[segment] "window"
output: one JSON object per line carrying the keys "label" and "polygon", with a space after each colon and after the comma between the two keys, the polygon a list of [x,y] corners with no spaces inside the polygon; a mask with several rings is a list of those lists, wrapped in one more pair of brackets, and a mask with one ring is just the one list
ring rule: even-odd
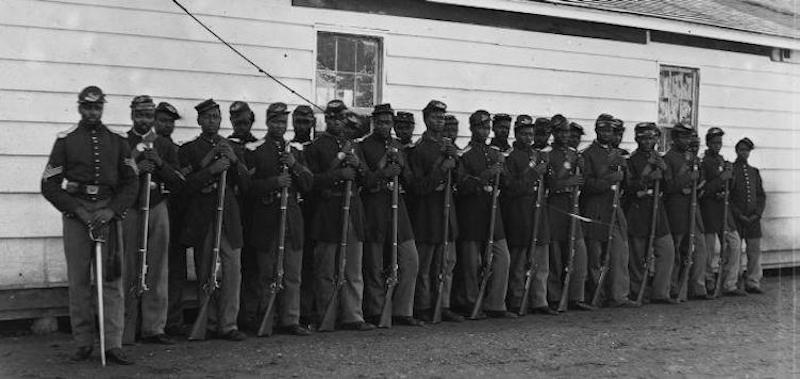
{"label": "window", "polygon": [[699,81],[699,73],[697,69],[662,65],[660,69],[658,124],[662,129],[662,142],[659,146],[663,149],[667,149],[670,141],[668,132],[677,121],[697,129],[697,120]]}
{"label": "window", "polygon": [[325,32],[319,32],[317,36],[316,95],[316,102],[323,106],[329,101],[335,99],[342,99],[349,107],[360,108],[371,108],[380,101],[381,55],[381,39],[373,37]]}

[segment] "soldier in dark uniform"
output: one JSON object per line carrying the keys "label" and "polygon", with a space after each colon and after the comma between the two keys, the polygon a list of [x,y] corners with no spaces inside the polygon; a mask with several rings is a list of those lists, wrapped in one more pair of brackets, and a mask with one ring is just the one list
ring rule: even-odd
{"label": "soldier in dark uniform", "polygon": [[376,106],[372,114],[373,131],[360,144],[360,149],[363,155],[365,167],[364,186],[361,196],[365,211],[366,228],[364,250],[364,275],[365,279],[364,310],[367,320],[376,324],[380,321],[381,308],[385,300],[385,279],[391,269],[386,263],[388,251],[392,246],[392,204],[393,178],[397,177],[400,181],[400,194],[397,206],[397,283],[392,304],[394,320],[398,325],[423,326],[422,322],[413,318],[414,293],[419,264],[419,259],[409,218],[404,199],[404,186],[410,173],[406,167],[406,162],[400,142],[391,137],[394,115],[390,104],[382,104]]}
{"label": "soldier in dark uniform", "polygon": [[373,330],[375,326],[364,321],[362,307],[364,286],[362,268],[362,258],[364,235],[364,217],[363,208],[358,194],[363,178],[363,166],[356,146],[345,129],[347,122],[347,108],[341,100],[331,100],[325,110],[326,131],[316,138],[305,152],[305,157],[309,168],[314,175],[313,194],[316,200],[316,210],[308,229],[311,238],[316,241],[314,259],[317,311],[318,315],[322,315],[333,293],[335,282],[335,274],[338,269],[336,259],[341,238],[345,183],[349,180],[353,180],[350,210],[350,224],[348,230],[346,255],[345,284],[337,296],[341,299],[340,319],[342,328],[363,331]]}
{"label": "soldier in dark uniform", "polygon": [[[732,177],[732,164],[724,160],[720,153],[724,133],[721,128],[711,127],[706,134],[706,144],[708,148],[702,159],[702,170],[704,177],[705,185],[703,193],[699,200],[700,209],[705,227],[705,244],[708,250],[706,266],[706,286],[709,292],[713,292],[715,283],[714,275],[723,275],[722,282],[722,295],[741,296],[747,293],[737,287],[740,253],[740,239],[735,224],[733,213],[728,210],[727,215],[727,220],[722,220],[724,211],[725,183],[730,181]],[[720,268],[722,252],[717,249],[724,237],[726,246],[724,267]]]}
{"label": "soldier in dark uniform", "polygon": [[550,123],[550,119],[545,117],[539,117],[534,121],[533,130],[534,128],[533,142],[532,144],[534,149],[541,150],[549,147],[549,141],[552,131]]}
{"label": "soldier in dark uniform", "polygon": [[733,166],[733,179],[731,187],[730,201],[731,211],[735,219],[741,237],[745,240],[747,261],[746,272],[744,276],[745,290],[749,293],[759,294],[763,293],[760,284],[762,276],[762,270],[760,261],[761,251],[760,245],[762,236],[761,225],[761,219],[765,207],[766,197],[762,184],[762,180],[759,170],[748,163],[749,156],[754,147],[753,142],[748,138],[744,138],[735,145],[737,158]]}
{"label": "soldier in dark uniform", "polygon": [[[444,247],[444,200],[448,171],[452,172],[452,185],[456,182],[455,172],[457,153],[455,145],[443,136],[446,106],[442,101],[432,100],[422,109],[426,129],[415,146],[409,153],[408,160],[413,177],[408,183],[408,191],[413,197],[413,209],[409,212],[419,256],[419,270],[415,292],[415,312],[420,320],[431,321],[436,297],[436,286],[435,279],[440,271],[444,271],[442,302],[442,319],[446,321],[461,322],[465,319],[460,315],[450,310],[450,295],[452,284],[452,275],[456,260],[455,243],[448,243],[447,251],[443,251]],[[454,241],[457,236],[457,222],[454,201],[450,208],[450,229],[448,235],[448,241]],[[445,270],[440,270],[439,263],[445,264]]]}
{"label": "soldier in dark uniform", "polygon": [[579,124],[575,122],[570,122],[569,125],[570,131],[568,141],[566,145],[572,148],[578,150],[581,142],[582,137],[585,133],[584,128]]}
{"label": "soldier in dark uniform", "polygon": [[[314,244],[308,233],[304,233],[301,283],[300,288],[300,324],[307,328],[316,317],[314,313],[314,306],[315,302],[313,266],[314,254]],[[299,161],[305,164],[305,151],[312,143],[312,133],[316,125],[316,118],[311,107],[306,105],[298,105],[292,113],[292,124],[294,136],[290,143]],[[311,191],[306,191],[297,195],[305,226],[314,214],[314,201]]]}
{"label": "soldier in dark uniform", "polygon": [[[171,192],[176,193],[182,188],[185,178],[178,170],[178,156],[173,144],[165,138],[158,135],[153,128],[155,117],[155,105],[149,95],[136,96],[131,103],[131,117],[134,125],[127,133],[127,140],[140,174],[139,197],[123,223],[126,249],[124,282],[129,292],[126,298],[126,321],[123,342],[127,344],[134,342],[139,322],[141,319],[141,339],[146,342],[165,344],[175,344],[164,332],[167,317],[168,285],[168,264],[170,229],[167,200],[167,194]],[[149,191],[149,208],[146,264],[148,265],[145,280],[148,289],[138,297],[136,292],[140,273],[141,256],[138,251],[141,243],[144,191]],[[147,172],[151,174],[150,188],[145,187],[144,176]]]}
{"label": "soldier in dark uniform", "polygon": [[493,116],[492,123],[492,131],[494,135],[489,145],[495,147],[501,152],[506,153],[512,148],[508,141],[512,118],[508,114],[498,113]]}
{"label": "soldier in dark uniform", "polygon": [[533,251],[529,251],[533,239],[534,218],[538,189],[538,185],[546,186],[549,147],[537,149],[532,145],[535,132],[532,118],[527,115],[519,115],[516,120],[514,129],[515,141],[506,162],[507,174],[504,181],[503,190],[500,195],[500,203],[505,225],[510,226],[505,230],[511,257],[506,303],[509,310],[519,312],[525,285],[525,273],[528,268],[529,253],[533,255],[532,279],[528,305],[534,313],[555,315],[559,314],[548,307],[547,298],[547,281],[549,273],[549,234],[547,212],[544,192],[540,206],[536,246]]}
{"label": "soldier in dark uniform", "polygon": [[415,127],[414,114],[407,112],[397,112],[394,121],[394,131],[397,138],[403,147],[403,153],[407,155],[409,150],[414,144],[412,140],[413,134]]}
{"label": "soldier in dark uniform", "polygon": [[663,156],[670,174],[665,176],[666,184],[664,192],[666,209],[676,251],[675,256],[675,267],[672,273],[672,283],[671,294],[675,297],[680,297],[679,290],[680,285],[679,280],[682,270],[689,269],[688,297],[694,299],[704,299],[708,298],[705,281],[706,265],[706,250],[703,223],[699,206],[696,212],[695,227],[695,251],[691,267],[685,267],[682,263],[688,259],[687,255],[689,250],[689,234],[691,199],[691,186],[694,179],[698,180],[698,200],[702,183],[699,179],[703,177],[700,170],[692,170],[692,166],[699,163],[697,156],[699,145],[696,130],[681,123],[676,123],[671,132],[673,147]]}
{"label": "soldier in dark uniform", "polygon": [[[653,256],[647,257],[648,240],[651,232],[650,228],[653,220],[653,202],[655,197],[654,188],[656,181],[661,181],[659,193],[666,187],[664,177],[670,174],[663,159],[655,149],[661,131],[654,123],[644,122],[636,125],[634,130],[637,148],[628,160],[623,203],[628,226],[630,254],[629,259],[630,285],[632,297],[637,297],[642,280],[647,280],[649,276],[653,276],[650,301],[654,303],[675,304],[674,300],[670,298],[671,273],[673,272],[675,249],[665,208],[663,204],[663,198],[659,195],[653,246]],[[649,272],[644,272],[645,259],[651,259]]]}
{"label": "soldier in dark uniform", "polygon": [[[243,193],[242,189],[236,186],[234,191],[242,218],[243,245],[241,251],[241,261],[242,275],[239,313],[237,319],[240,326],[246,330],[255,330],[258,324],[257,315],[260,298],[258,265],[256,259],[255,249],[250,245],[251,223],[253,219],[251,204],[256,200],[248,198],[246,193]],[[245,145],[258,140],[251,132],[255,119],[255,115],[246,101],[234,101],[229,108],[229,118],[233,131],[227,138],[237,155],[243,157],[245,150]]]}
{"label": "soldier in dark uniform", "polygon": [[[596,140],[581,153],[584,160],[584,178],[585,182],[581,195],[581,205],[582,215],[593,220],[584,226],[587,250],[588,271],[587,292],[593,294],[597,287],[604,252],[609,255],[608,279],[604,289],[609,307],[633,307],[637,304],[629,300],[630,282],[628,268],[629,256],[626,219],[621,207],[613,207],[614,191],[621,185],[626,168],[626,161],[620,149],[610,146],[614,139],[615,124],[623,124],[622,120],[613,118],[609,120],[601,115],[595,123]],[[614,225],[609,228],[612,212],[616,212]],[[613,233],[609,241],[609,232]]]}
{"label": "soldier in dark uniform", "polygon": [[[101,120],[105,101],[103,92],[96,86],[88,86],[80,92],[78,99],[81,121],[74,127],[58,135],[42,177],[41,190],[45,198],[63,213],[63,238],[69,288],[69,309],[73,336],[78,347],[71,359],[80,361],[88,359],[93,349],[95,330],[93,290],[91,290],[90,275],[94,252],[92,239],[88,236],[90,230],[108,235],[109,223],[123,218],[127,209],[134,203],[138,189],[136,166],[130,156],[130,150],[123,136],[117,134],[106,127]],[[121,351],[124,317],[124,298],[121,277],[122,261],[116,260],[111,268],[106,265],[103,278],[96,278],[103,287],[104,325],[107,360],[119,364],[133,364]],[[114,245],[115,238],[107,238],[108,244],[104,244],[103,261],[114,260],[112,250],[121,248]]]}
{"label": "soldier in dark uniform", "polygon": [[459,122],[457,118],[453,115],[447,114],[445,117],[445,125],[443,133],[443,137],[449,138],[451,142],[455,145],[456,148],[460,150],[460,148],[457,143],[459,128]]}
{"label": "soldier in dark uniform", "polygon": [[240,304],[242,228],[239,207],[235,197],[235,187],[246,185],[247,169],[236,154],[229,141],[218,134],[221,119],[219,105],[210,98],[195,106],[198,114],[197,121],[202,130],[201,134],[195,139],[182,145],[179,151],[179,160],[186,177],[185,193],[187,198],[187,206],[181,238],[181,242],[189,246],[195,246],[195,260],[199,291],[207,282],[214,266],[212,250],[214,242],[214,228],[219,190],[218,179],[223,172],[227,173],[227,187],[225,191],[222,234],[219,258],[221,262],[221,281],[220,286],[212,300],[210,306],[208,328],[219,337],[237,342],[247,338],[238,328],[237,317]]}
{"label": "soldier in dark uniform", "polygon": [[[571,231],[571,219],[573,211],[573,192],[584,185],[583,175],[575,170],[582,165],[580,155],[574,147],[574,136],[578,131],[564,116],[557,114],[551,118],[550,124],[555,137],[550,154],[549,167],[552,178],[548,203],[551,236],[550,257],[550,270],[548,288],[548,296],[551,306],[557,305],[560,301],[562,290],[569,290],[569,308],[583,310],[594,310],[592,306],[584,302],[585,290],[585,283],[587,272],[586,251],[581,222],[576,223],[576,229]],[[575,250],[573,268],[568,288],[562,288],[562,280],[570,253],[569,248],[569,240],[573,232],[575,240]]]}
{"label": "soldier in dark uniform", "polygon": [[288,187],[283,265],[283,289],[278,296],[278,317],[284,330],[293,335],[305,336],[310,334],[309,330],[299,322],[300,314],[300,292],[304,235],[303,218],[298,201],[298,193],[310,191],[313,184],[313,176],[299,158],[300,151],[290,147],[290,152],[286,152],[286,147],[289,142],[284,140],[289,114],[285,103],[272,103],[267,110],[267,134],[264,139],[246,144],[245,160],[252,173],[248,198],[254,201],[247,205],[252,208],[250,223],[253,231],[249,236],[249,243],[254,249],[257,265],[258,285],[254,289],[259,300],[258,312],[265,312],[267,292],[275,280],[278,249],[282,190]]}
{"label": "soldier in dark uniform", "polygon": [[[166,334],[172,336],[184,335],[183,300],[183,291],[187,278],[186,246],[181,243],[179,234],[182,228],[183,217],[185,210],[185,200],[180,191],[174,192],[167,189],[169,221],[170,229],[168,268],[168,293],[167,316],[165,330]],[[161,102],[156,106],[154,129],[158,135],[169,142],[176,157],[180,146],[172,138],[175,126],[175,121],[181,118],[176,108],[167,102]]]}
{"label": "soldier in dark uniform", "polygon": [[[467,313],[472,309],[478,296],[482,268],[485,263],[484,251],[490,238],[494,241],[492,248],[493,260],[482,311],[491,317],[504,318],[517,318],[516,314],[506,311],[505,296],[507,291],[510,257],[506,240],[501,208],[497,205],[493,236],[489,236],[490,215],[492,211],[492,194],[495,186],[500,186],[503,179],[504,165],[504,154],[486,143],[490,130],[490,114],[483,110],[479,110],[470,115],[470,129],[472,136],[468,147],[463,150],[459,160],[458,191],[456,199],[459,233],[457,252],[457,276],[461,285],[456,287],[454,293],[458,303]],[[496,180],[498,173],[500,178]]]}

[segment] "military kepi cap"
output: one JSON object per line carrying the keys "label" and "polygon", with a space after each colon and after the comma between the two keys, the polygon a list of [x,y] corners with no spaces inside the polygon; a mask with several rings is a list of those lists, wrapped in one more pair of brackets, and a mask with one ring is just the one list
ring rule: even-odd
{"label": "military kepi cap", "polygon": [[156,107],[156,112],[162,112],[168,114],[174,119],[176,120],[181,118],[176,108],[170,104],[166,102],[160,102]]}
{"label": "military kepi cap", "polygon": [[407,123],[414,124],[415,122],[413,113],[400,111],[398,112],[397,112],[394,119],[395,123]]}
{"label": "military kepi cap", "polygon": [[706,135],[706,139],[707,141],[712,138],[718,136],[723,136],[724,132],[721,128],[717,127],[712,127],[707,131]]}
{"label": "military kepi cap", "polygon": [[347,107],[342,100],[336,99],[328,102],[326,106],[325,115],[330,116],[337,116],[344,111],[347,110]]}
{"label": "military kepi cap", "polygon": [[446,112],[447,108],[446,104],[440,101],[436,100],[431,100],[425,107],[423,110],[423,114],[428,114],[428,113],[436,111],[441,112]]}
{"label": "military kepi cap", "polygon": [[572,131],[576,132],[580,135],[584,135],[585,134],[584,129],[581,125],[575,122],[570,122],[569,125],[570,131]]}
{"label": "military kepi cap", "polygon": [[95,86],[89,86],[80,91],[78,95],[78,103],[105,103],[105,95],[99,87]]}
{"label": "military kepi cap", "polygon": [[241,101],[234,101],[231,105],[229,109],[230,114],[237,114],[245,112],[251,112],[251,110],[247,102]]}
{"label": "military kepi cap", "polygon": [[155,110],[155,105],[152,99],[149,95],[140,95],[133,98],[129,107],[133,110]]}
{"label": "military kepi cap", "polygon": [[549,119],[545,117],[538,117],[534,122],[533,126],[535,131],[537,131],[544,132],[549,134],[551,131],[550,119]]}
{"label": "military kepi cap", "polygon": [[640,122],[635,125],[634,130],[636,137],[655,137],[661,133],[655,123],[651,122]]}
{"label": "military kepi cap", "polygon": [[512,122],[511,121],[512,119],[510,115],[503,113],[495,113],[493,117],[493,122],[504,121]]}
{"label": "military kepi cap", "polygon": [[522,127],[528,127],[533,126],[533,119],[530,115],[520,114],[522,115],[518,115],[515,121],[515,128]]}
{"label": "military kepi cap", "polygon": [[195,106],[195,108],[198,114],[199,114],[215,109],[219,109],[219,105],[212,99],[208,99],[204,101]]}
{"label": "military kepi cap", "polygon": [[551,130],[555,131],[558,130],[570,130],[569,124],[567,120],[564,116],[560,114],[556,114],[551,118],[549,123]]}
{"label": "military kepi cap", "polygon": [[735,148],[738,148],[740,145],[743,146],[749,150],[753,150],[754,148],[754,143],[749,138],[745,137],[736,143]]}
{"label": "military kepi cap", "polygon": [[613,128],[612,123],[615,117],[611,115],[606,113],[603,113],[598,116],[595,123],[595,129],[607,128]]}
{"label": "military kepi cap", "polygon": [[459,125],[459,121],[458,120],[455,116],[451,114],[447,114],[446,116],[445,114],[445,126],[457,126]]}
{"label": "military kepi cap", "polygon": [[476,111],[470,115],[469,120],[470,125],[473,126],[479,125],[490,120],[491,118],[489,112],[485,110],[478,110]]}
{"label": "military kepi cap", "polygon": [[315,118],[314,113],[311,107],[307,105],[298,105],[294,110],[292,114],[293,118],[298,119],[314,120]]}
{"label": "military kepi cap", "polygon": [[389,114],[394,115],[394,111],[389,103],[385,103],[387,104],[379,104],[375,106],[373,111],[372,114],[374,116],[380,114]]}
{"label": "military kepi cap", "polygon": [[267,121],[269,121],[280,115],[285,115],[290,113],[286,104],[282,102],[277,102],[269,105],[269,106],[266,112]]}

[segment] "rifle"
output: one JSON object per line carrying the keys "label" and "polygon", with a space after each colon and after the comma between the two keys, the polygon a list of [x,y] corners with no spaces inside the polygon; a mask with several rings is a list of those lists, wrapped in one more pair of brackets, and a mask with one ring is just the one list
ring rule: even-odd
{"label": "rifle", "polygon": [[656,238],[655,236],[658,220],[658,204],[660,200],[660,180],[656,180],[654,185],[653,194],[653,201],[651,221],[648,239],[648,243],[644,258],[644,269],[641,281],[637,295],[636,303],[641,305],[643,301],[644,293],[646,286],[651,264],[653,263],[651,259],[654,255],[654,242]]}
{"label": "rifle", "polygon": [[[695,240],[696,217],[697,209],[697,179],[692,179],[691,196],[689,228],[689,245],[687,254],[682,262],[683,268],[680,272],[680,285],[678,293],[678,301],[683,302],[687,300],[688,284],[690,274],[689,271],[692,266],[696,247]],[[698,165],[696,157],[693,158],[691,171],[695,173],[698,169]]]}
{"label": "rifle", "polygon": [[518,313],[520,316],[524,316],[527,312],[527,305],[534,275],[538,265],[534,258],[535,254],[535,250],[538,243],[538,232],[540,225],[543,198],[544,196],[544,185],[543,176],[540,176],[537,182],[537,192],[534,213],[534,217],[532,231],[532,239],[527,251],[528,257],[528,266],[525,275],[525,280],[523,296],[521,300],[520,307]]}
{"label": "rifle", "polygon": [[227,169],[221,172],[218,184],[218,194],[214,234],[214,244],[212,252],[212,260],[210,276],[206,283],[203,284],[201,296],[202,296],[201,306],[196,319],[191,330],[188,340],[205,340],[210,302],[217,289],[221,286],[218,281],[218,274],[221,266],[220,259],[220,250],[222,233],[224,204],[227,178]]}
{"label": "rifle", "polygon": [[392,327],[393,294],[398,281],[398,214],[399,192],[399,184],[398,175],[393,178],[391,210],[392,209],[392,242],[390,257],[389,268],[389,272],[386,278],[386,290],[378,327],[384,328],[388,328]]}
{"label": "rifle", "polygon": [[[600,274],[591,302],[592,306],[598,307],[600,302],[600,296],[609,270],[610,262],[611,249],[613,238],[613,233],[615,226],[619,207],[620,187],[620,183],[617,183],[612,186],[613,191],[612,208],[608,231],[608,237],[606,249],[606,253],[600,268]],[[619,165],[617,168],[618,172],[622,171]]]}
{"label": "rifle", "polygon": [[489,279],[492,273],[493,257],[494,235],[500,180],[500,173],[498,172],[494,178],[494,187],[492,193],[492,206],[490,214],[488,240],[484,254],[484,262],[483,273],[477,297],[470,315],[470,319],[477,319],[481,309]]}
{"label": "rifle", "polygon": [[340,299],[339,293],[344,285],[345,279],[345,274],[347,247],[348,243],[347,239],[349,231],[351,194],[353,183],[352,179],[345,182],[345,192],[342,213],[342,229],[340,243],[340,249],[338,259],[338,268],[336,280],[331,296],[326,308],[318,330],[321,331],[331,331],[335,329],[335,324],[339,307]]}
{"label": "rifle", "polygon": [[445,258],[448,253],[449,245],[450,211],[452,200],[452,173],[449,169],[447,173],[446,185],[444,189],[444,220],[443,239],[442,250],[438,257],[437,289],[432,318],[432,323],[440,323],[442,320],[442,314],[444,289],[444,285],[447,268]]}
{"label": "rifle", "polygon": [[717,298],[721,296],[722,292],[723,278],[723,270],[725,265],[730,257],[726,257],[724,260],[726,248],[726,237],[729,208],[729,188],[730,180],[726,180],[723,187],[724,195],[723,199],[724,203],[723,210],[723,218],[722,231],[720,243],[720,252],[719,269],[714,292],[713,297]]}
{"label": "rifle", "polygon": [[104,278],[103,273],[103,261],[102,252],[106,239],[102,232],[95,233],[95,227],[91,226],[89,228],[89,237],[94,242],[95,264],[95,275],[97,298],[97,314],[99,330],[99,334],[101,361],[103,367],[106,367],[105,342],[104,310],[103,295],[103,282]]}
{"label": "rifle", "polygon": [[[567,310],[568,301],[569,285],[574,264],[575,250],[576,248],[575,243],[578,224],[577,216],[579,213],[579,206],[580,186],[576,185],[572,194],[572,213],[570,223],[570,238],[568,246],[569,250],[569,254],[563,280],[561,296],[557,311],[564,312]],[[580,175],[580,166],[576,165],[576,175]]]}
{"label": "rifle", "polygon": [[140,235],[138,253],[139,251],[140,265],[137,286],[131,289],[137,297],[141,297],[144,292],[148,290],[146,282],[146,277],[148,268],[147,261],[148,240],[150,205],[150,188],[152,181],[152,174],[148,172],[144,176],[144,190],[142,195],[141,214]]}
{"label": "rifle", "polygon": [[[276,261],[276,273],[274,278],[269,287],[266,309],[259,327],[257,331],[257,336],[268,336],[272,335],[275,309],[275,301],[277,296],[283,289],[285,243],[285,239],[287,223],[287,211],[289,191],[289,187],[283,187],[281,191],[280,213],[278,235],[278,245]],[[291,154],[291,145],[285,142],[284,153]],[[286,176],[289,172],[288,165],[284,164],[282,174]]]}

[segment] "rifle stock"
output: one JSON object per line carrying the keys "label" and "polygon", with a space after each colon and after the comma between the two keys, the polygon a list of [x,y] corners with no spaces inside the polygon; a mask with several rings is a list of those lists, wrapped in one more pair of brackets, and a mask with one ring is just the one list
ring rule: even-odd
{"label": "rifle stock", "polygon": [[392,202],[391,206],[392,212],[392,241],[389,266],[389,273],[386,279],[386,290],[379,323],[378,327],[385,328],[390,328],[392,325],[393,296],[398,280],[398,226],[399,186],[400,184],[397,176],[393,177],[392,198]]}
{"label": "rifle stock", "polygon": [[486,289],[488,285],[488,281],[492,273],[493,259],[494,234],[500,183],[500,173],[496,173],[494,180],[494,187],[492,193],[491,214],[490,212],[488,242],[484,254],[484,261],[483,274],[476,300],[470,315],[470,319],[477,319],[482,308],[482,304],[485,297]]}
{"label": "rifle stock", "polygon": [[537,268],[537,263],[534,258],[535,254],[535,250],[538,243],[538,232],[540,224],[544,191],[544,182],[540,176],[538,181],[533,223],[532,232],[532,239],[527,252],[528,254],[528,267],[525,274],[525,279],[523,296],[521,300],[520,307],[518,313],[520,316],[524,316],[527,312],[528,299],[530,295],[530,292],[534,275]]}
{"label": "rifle stock", "polygon": [[[683,302],[687,301],[688,291],[688,282],[696,248],[695,237],[697,206],[697,179],[693,179],[692,181],[690,210],[688,251],[682,262],[682,269],[680,272],[680,285],[678,293],[678,301]],[[696,172],[698,169],[696,158],[692,165],[692,171]]]}
{"label": "rifle stock", "polygon": [[[580,186],[576,185],[572,194],[572,213],[570,223],[570,239],[568,244],[569,254],[562,285],[562,290],[558,308],[558,312],[564,312],[567,310],[568,302],[569,286],[571,279],[571,275],[574,264],[575,250],[576,248],[575,243],[578,224],[577,225],[578,220],[576,217],[579,212],[579,206]],[[576,167],[576,175],[580,174],[580,167]]]}
{"label": "rifle stock", "polygon": [[217,289],[219,288],[218,275],[220,268],[220,262],[219,262],[222,233],[224,205],[227,179],[227,170],[220,172],[220,178],[218,184],[218,194],[215,223],[214,236],[214,244],[212,252],[212,259],[210,267],[210,274],[206,283],[204,283],[201,292],[203,297],[201,302],[201,306],[188,338],[190,341],[201,340],[205,340],[210,302]]}
{"label": "rifle stock", "polygon": [[720,243],[720,254],[718,275],[717,275],[713,297],[719,297],[722,295],[723,277],[723,273],[724,267],[730,257],[726,255],[727,240],[726,236],[727,230],[727,222],[729,210],[729,185],[730,181],[726,179],[723,189],[724,190],[723,207],[722,231]]}
{"label": "rifle stock", "polygon": [[145,173],[144,178],[144,188],[142,196],[143,198],[140,210],[141,210],[141,220],[139,246],[139,253],[140,265],[137,285],[135,289],[135,295],[140,298],[144,292],[148,290],[146,282],[146,277],[148,269],[147,259],[149,223],[150,205],[150,188],[152,181],[152,173]]}
{"label": "rifle stock", "polygon": [[438,259],[437,289],[432,318],[432,323],[440,323],[442,319],[443,298],[444,292],[444,285],[446,273],[446,257],[448,253],[449,245],[450,211],[452,199],[452,172],[448,169],[444,197],[444,222],[442,250],[438,255]]}
{"label": "rifle stock", "polygon": [[[606,249],[606,253],[600,268],[600,275],[590,304],[595,307],[598,307],[600,302],[600,298],[609,269],[611,254],[611,249],[613,238],[613,233],[615,226],[619,207],[620,187],[621,183],[616,183],[613,187],[612,212],[610,218],[608,233],[608,237]],[[620,166],[617,170],[621,170]]]}
{"label": "rifle stock", "polygon": [[342,217],[342,228],[338,261],[338,266],[336,282],[319,327],[318,331],[331,331],[335,329],[335,325],[340,302],[340,293],[345,281],[345,274],[347,247],[348,243],[347,239],[349,231],[351,196],[353,183],[352,179],[345,182],[345,190]]}
{"label": "rifle stock", "polygon": [[650,229],[648,239],[648,244],[645,252],[644,261],[644,269],[641,282],[637,294],[636,303],[640,305],[642,304],[651,264],[653,263],[651,258],[654,254],[654,244],[658,218],[658,204],[660,200],[660,180],[656,180],[654,185],[653,202]]}

